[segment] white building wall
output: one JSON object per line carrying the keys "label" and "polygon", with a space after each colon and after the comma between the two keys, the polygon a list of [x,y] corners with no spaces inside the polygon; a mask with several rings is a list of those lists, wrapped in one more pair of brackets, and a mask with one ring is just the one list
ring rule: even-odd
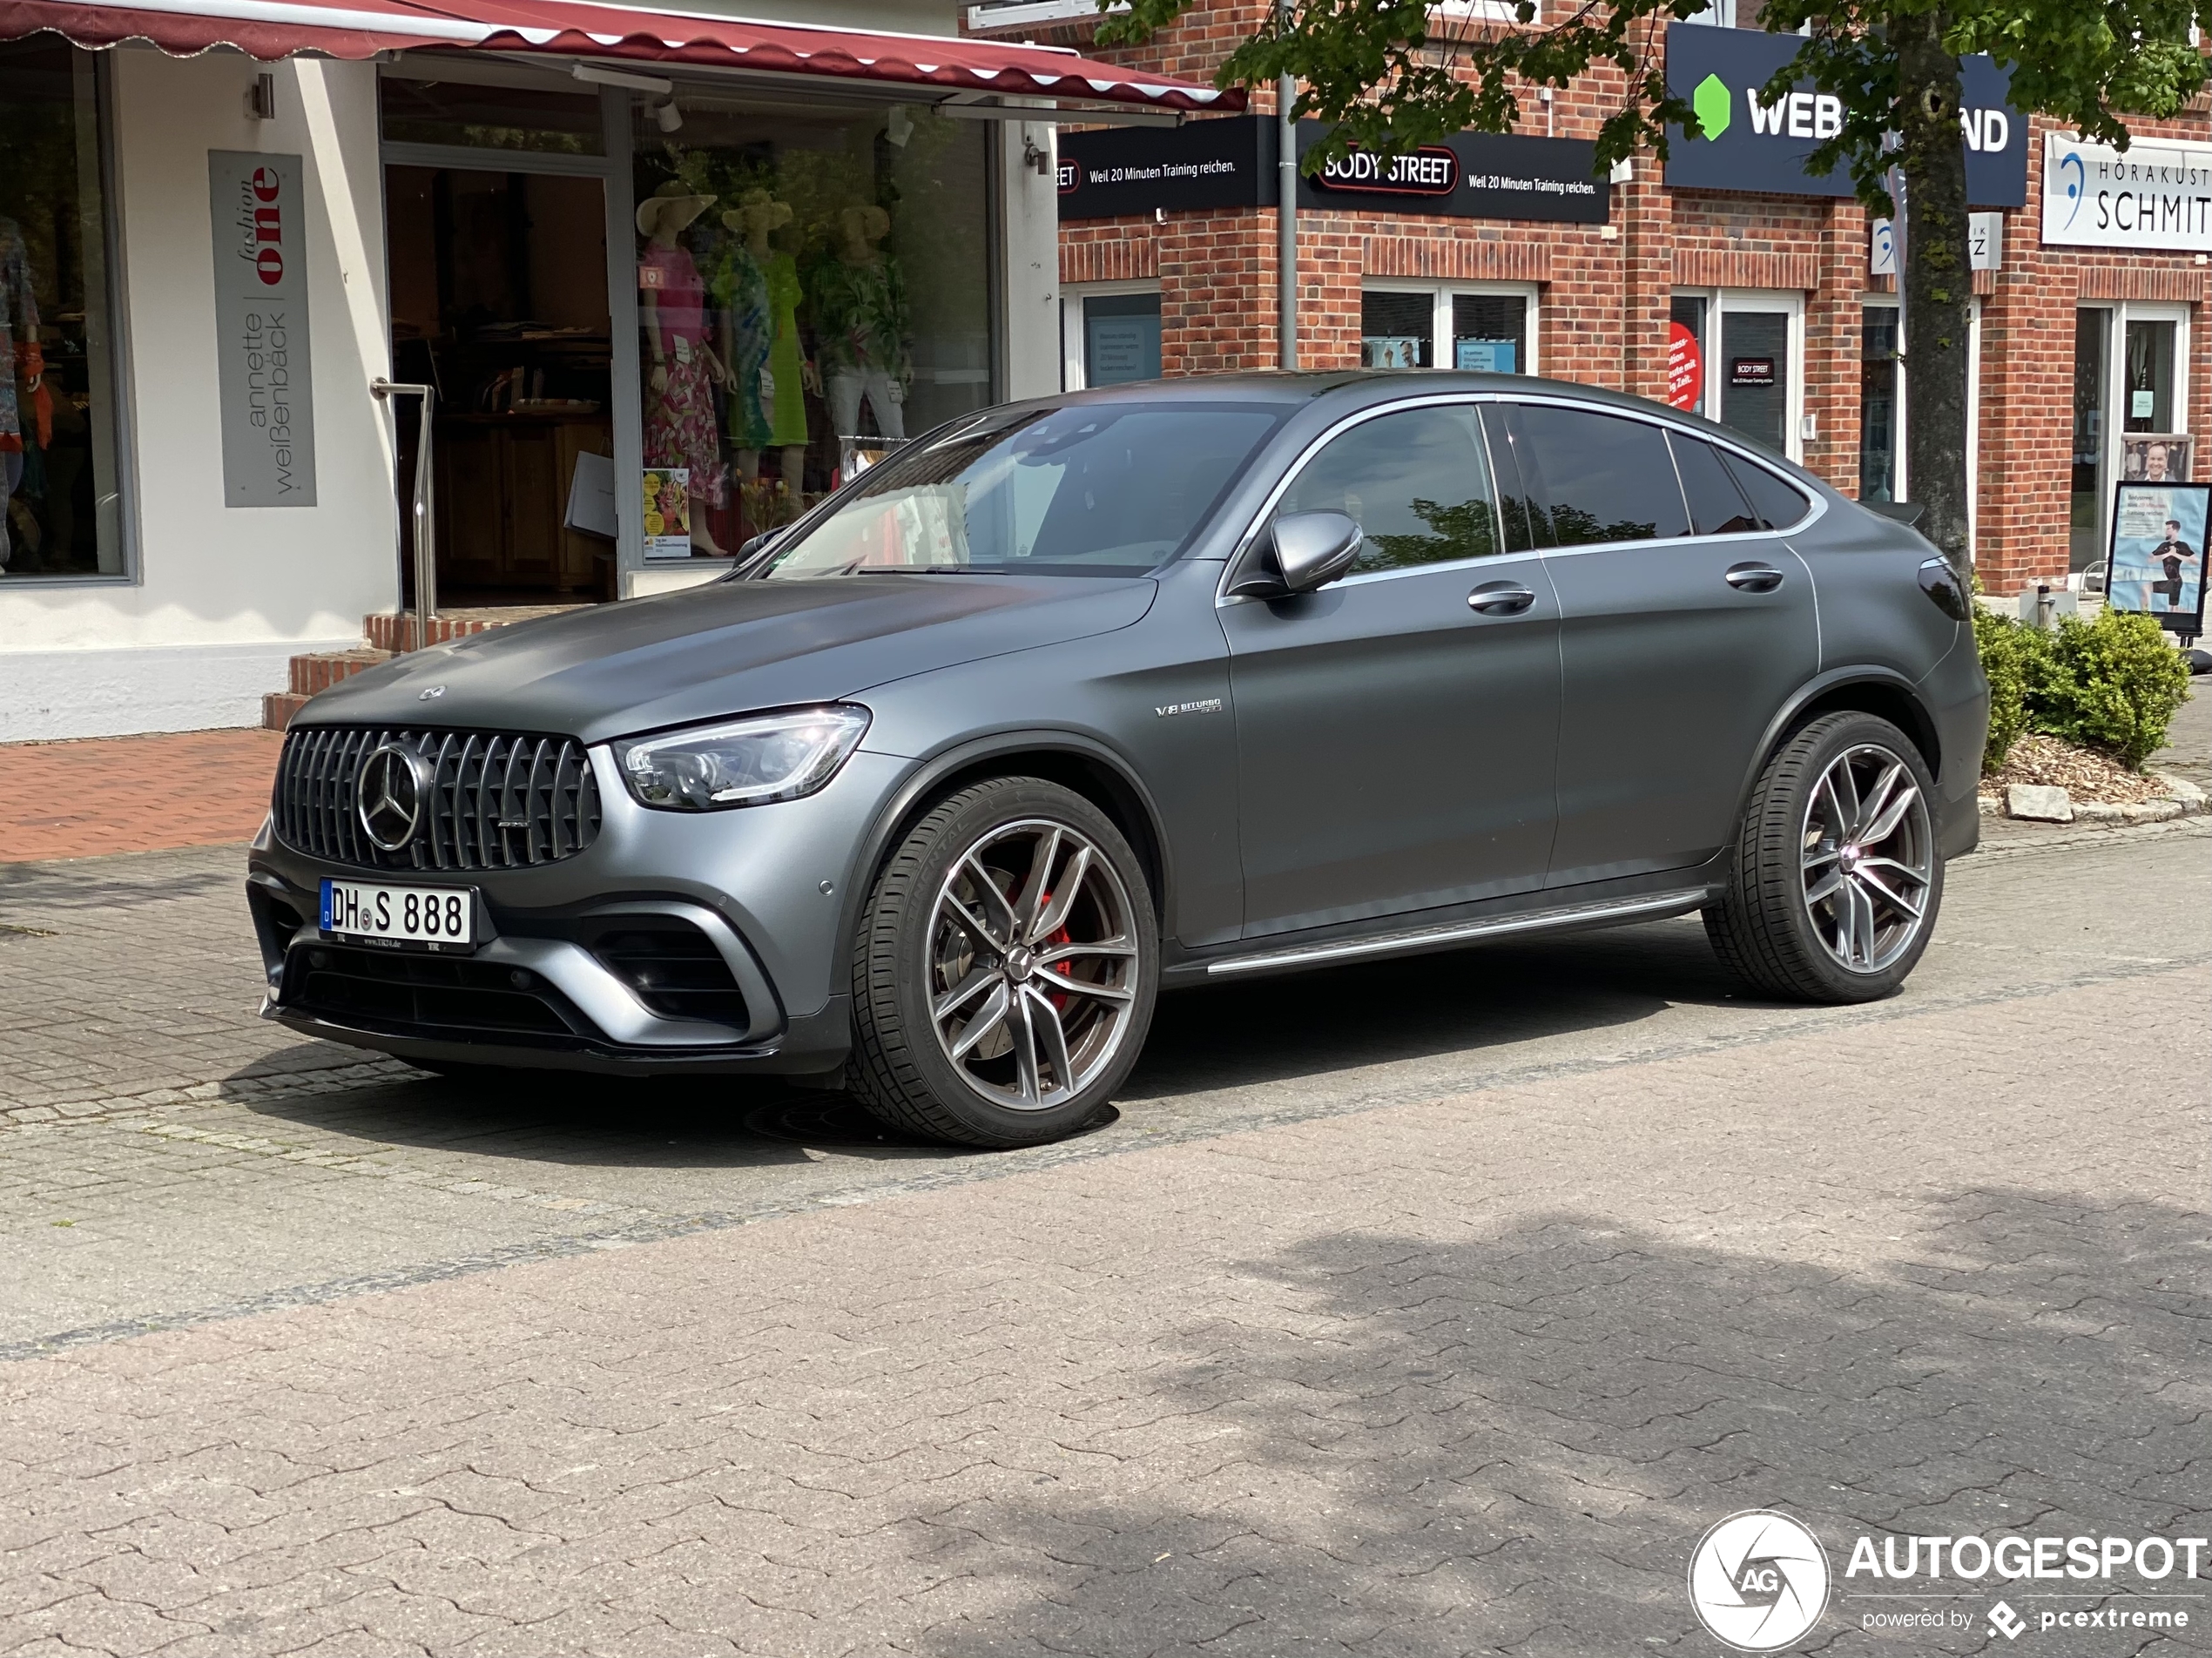
{"label": "white building wall", "polygon": [[[124,513],[136,548],[131,581],[0,583],[0,742],[257,724],[261,692],[282,689],[292,654],[358,644],[363,614],[398,603],[397,525],[391,427],[367,387],[387,366],[384,244],[374,65],[298,59],[267,66],[235,56],[174,61],[148,49],[110,53],[125,381],[119,410],[134,468]],[[217,149],[301,154],[309,172],[310,298],[318,503],[314,508],[227,509],[223,502],[207,152]],[[264,69],[276,77],[278,118],[264,122],[247,117],[246,90]]]}

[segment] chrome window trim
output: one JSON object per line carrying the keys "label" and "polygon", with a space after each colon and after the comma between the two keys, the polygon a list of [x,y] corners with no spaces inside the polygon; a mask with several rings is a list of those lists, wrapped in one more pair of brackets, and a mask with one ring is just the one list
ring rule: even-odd
{"label": "chrome window trim", "polygon": [[[1700,536],[1696,533],[1670,446],[1669,455],[1692,533],[1676,537],[1610,541],[1501,553],[1487,558],[1451,562],[1460,568],[1490,568],[1505,559],[1567,556],[1635,547],[1693,542],[1723,544],[1767,540],[1798,534],[1818,522],[1830,509],[1825,495],[1809,490],[1729,437],[1684,427],[1661,412],[1620,407],[1547,390],[1524,391],[1436,392],[1351,412],[1310,441],[1269,492],[1224,563],[1217,588],[1216,608],[1268,601],[1227,594],[1230,581],[1287,491],[1321,448],[1352,427],[1383,415],[1426,408],[1502,403],[1540,403],[1640,421],[1716,447],[1775,475],[1793,489],[1810,495],[1810,510],[1787,528]],[[1448,567],[1442,563],[1361,573],[1331,585],[1344,586],[1416,575]],[[1487,421],[1483,424],[1485,458],[1490,468],[1494,511],[1498,468]]]}

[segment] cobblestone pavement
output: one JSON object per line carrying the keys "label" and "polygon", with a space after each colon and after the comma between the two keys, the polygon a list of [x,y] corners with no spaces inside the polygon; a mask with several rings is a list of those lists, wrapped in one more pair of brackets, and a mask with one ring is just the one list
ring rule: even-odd
{"label": "cobblestone pavement", "polygon": [[[881,1142],[835,1098],[591,1087],[517,1098],[308,1068],[273,1038],[213,1097],[122,1100],[0,1131],[0,1653],[847,1653],[1569,1654],[1715,1648],[1692,1624],[1679,1586],[1695,1537],[1734,1508],[1775,1504],[1834,1538],[1865,1529],[2204,1533],[2206,1135],[2207,833],[2199,823],[2054,838],[1955,866],[1938,946],[1905,996],[1875,1009],[1810,1012],[1735,1000],[1685,923],[1173,997],[1118,1122],[1064,1148],[977,1157]],[[1864,1634],[1846,1598],[1822,1626],[1831,1649],[1982,1650],[1990,1635]],[[98,953],[73,923],[22,942],[94,971]],[[142,1066],[192,1067],[152,1040]]]}

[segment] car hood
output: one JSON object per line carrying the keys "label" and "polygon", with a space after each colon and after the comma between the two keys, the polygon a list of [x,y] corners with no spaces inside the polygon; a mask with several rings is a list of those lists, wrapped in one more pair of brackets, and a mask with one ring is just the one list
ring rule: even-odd
{"label": "car hood", "polygon": [[1151,578],[878,575],[814,580],[721,583],[512,624],[395,659],[344,680],[306,705],[298,724],[355,723],[525,731],[573,736],[588,742],[761,709],[846,698],[891,681],[1016,650],[1057,644],[1132,625],[1146,613],[1157,589]]}

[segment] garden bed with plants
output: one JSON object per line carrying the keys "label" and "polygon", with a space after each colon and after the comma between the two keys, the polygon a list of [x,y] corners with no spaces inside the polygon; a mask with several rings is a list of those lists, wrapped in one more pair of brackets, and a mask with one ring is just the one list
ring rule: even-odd
{"label": "garden bed with plants", "polygon": [[2168,725],[2190,691],[2188,667],[2157,623],[2144,616],[2107,610],[2087,623],[2065,617],[2054,630],[2040,630],[1977,605],[1974,623],[1980,658],[1991,688],[1992,707],[1982,788],[1985,809],[2015,816],[2056,820],[2138,821],[2204,810],[2204,792],[2187,782],[2143,772],[2144,762],[2166,745]]}

